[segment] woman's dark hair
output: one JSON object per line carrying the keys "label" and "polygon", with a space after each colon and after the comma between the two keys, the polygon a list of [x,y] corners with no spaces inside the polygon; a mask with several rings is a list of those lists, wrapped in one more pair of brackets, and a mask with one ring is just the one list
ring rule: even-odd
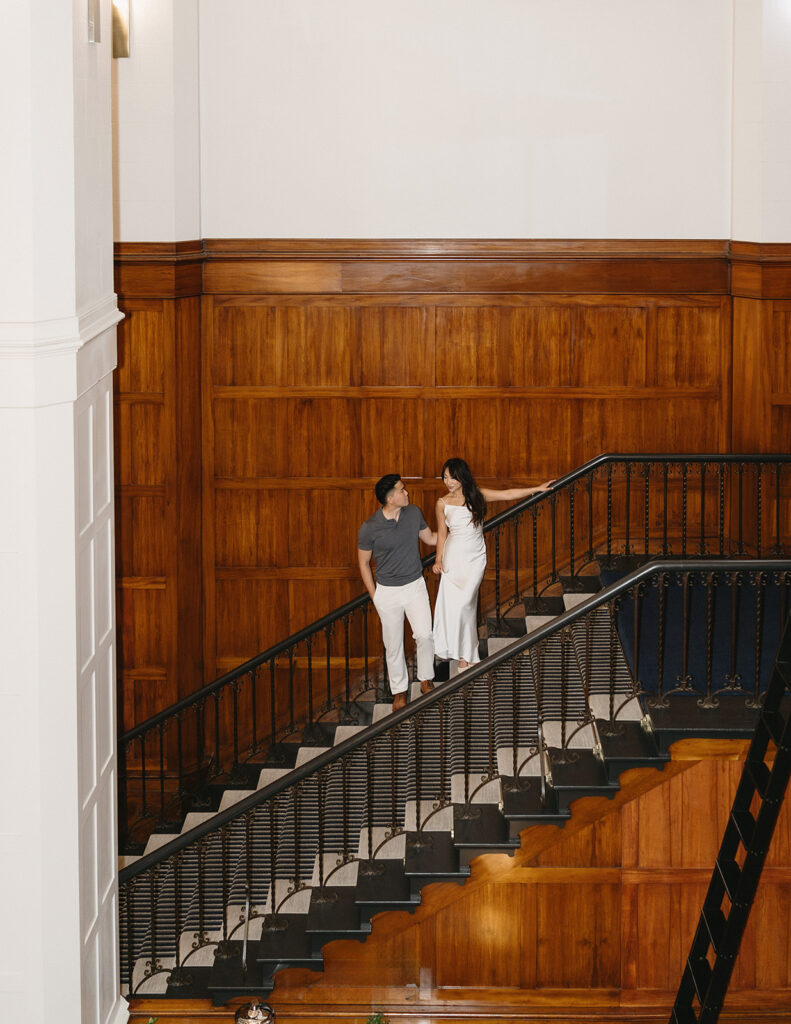
{"label": "woman's dark hair", "polygon": [[384,506],[390,493],[402,477],[398,474],[387,474],[378,480],[375,486],[375,491],[376,497],[380,505]]}
{"label": "woman's dark hair", "polygon": [[450,458],[443,465],[441,475],[444,479],[446,469],[450,476],[461,484],[466,506],[471,511],[473,523],[477,525],[483,522],[487,509],[487,504],[473,477],[470,469],[466,461],[460,458]]}

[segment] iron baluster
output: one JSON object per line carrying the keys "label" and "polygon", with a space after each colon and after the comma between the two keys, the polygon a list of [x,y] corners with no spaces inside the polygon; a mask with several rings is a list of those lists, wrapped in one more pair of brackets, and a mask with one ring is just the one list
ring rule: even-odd
{"label": "iron baluster", "polygon": [[250,672],[251,700],[251,730],[252,734],[251,743],[251,752],[254,753],[258,752],[258,746],[257,729],[258,725],[257,718],[257,689],[259,668],[257,667]]}
{"label": "iron baluster", "polygon": [[326,832],[325,824],[326,781],[327,769],[321,769],[317,774],[317,788],[318,792],[317,801],[318,829],[318,879],[319,889],[323,890],[325,883],[325,836]]}
{"label": "iron baluster", "polygon": [[147,786],[146,779],[147,775],[146,758],[146,735],[145,733],[140,736],[141,754],[141,817],[148,817],[147,804]]}
{"label": "iron baluster", "polygon": [[756,539],[757,557],[760,558],[762,554],[762,516],[763,512],[762,505],[762,489],[763,483],[762,466],[759,462],[756,467],[757,479],[757,489],[756,496],[757,510]]}
{"label": "iron baluster", "polygon": [[682,462],[681,466],[682,486],[682,558],[686,558],[687,554],[687,516],[688,494],[688,485],[687,480],[688,466],[686,462]]}
{"label": "iron baluster", "polygon": [[514,519],[513,524],[514,552],[514,600],[518,602],[520,598],[519,573],[519,556],[518,535],[520,516],[517,515]]}
{"label": "iron baluster", "polygon": [[650,539],[650,476],[651,468],[650,463],[646,463],[643,470],[644,478],[644,555],[647,560],[649,555]]}
{"label": "iron baluster", "polygon": [[642,625],[642,600],[645,587],[641,584],[634,588],[633,620],[634,642],[634,690],[636,694],[641,691],[640,680],[641,627]]}
{"label": "iron baluster", "polygon": [[421,806],[422,794],[421,780],[422,772],[422,713],[415,714],[412,720],[414,731],[415,769],[415,783],[416,831],[420,833],[422,825],[422,810]]}
{"label": "iron baluster", "polygon": [[706,662],[705,673],[706,677],[705,684],[705,696],[697,701],[698,705],[703,708],[710,709],[719,707],[719,701],[712,694],[713,631],[714,601],[714,574],[708,573],[706,577],[706,630],[705,653]]}
{"label": "iron baluster", "polygon": [[494,530],[495,556],[495,610],[496,620],[499,626],[501,619],[500,573],[500,529],[499,527]]}
{"label": "iron baluster", "polygon": [[348,754],[342,757],[341,764],[342,806],[343,846],[342,855],[344,864],[350,860],[349,842],[350,824],[350,787],[349,774],[351,759]]}
{"label": "iron baluster", "polygon": [[742,573],[734,573],[730,575],[731,588],[731,630],[730,653],[730,673],[725,677],[730,689],[736,689],[741,678],[737,671],[737,660],[739,617],[738,612],[741,593],[741,585],[743,578]]}
{"label": "iron baluster", "polygon": [[746,703],[752,708],[760,706],[761,699],[760,695],[763,634],[763,595],[766,578],[766,574],[760,571],[751,575],[756,589],[755,598],[755,633],[754,684],[754,691],[753,700]]}
{"label": "iron baluster", "polygon": [[314,711],[313,682],[313,662],[312,657],[313,637],[309,636],[306,640],[307,660],[307,674],[308,696],[308,719],[309,723],[313,723],[315,718]]}
{"label": "iron baluster", "polygon": [[121,912],[120,919],[126,921],[126,946],[128,978],[127,987],[130,996],[134,990],[134,971],[136,956],[134,937],[134,906],[135,890],[137,886],[137,879],[133,878],[125,885],[120,887],[120,904]]}
{"label": "iron baluster", "polygon": [[294,826],[293,836],[294,842],[294,867],[295,873],[293,881],[293,892],[302,889],[302,867],[301,862],[302,842],[302,793],[304,785],[304,781],[298,781],[293,788]]}
{"label": "iron baluster", "polygon": [[471,747],[471,706],[472,688],[469,684],[464,690],[463,699],[463,747],[464,757],[463,761],[464,769],[464,805],[468,807],[470,798],[470,792],[469,779],[471,767],[470,763]]}
{"label": "iron baluster", "polygon": [[513,712],[512,716],[513,726],[513,744],[512,749],[513,759],[512,763],[513,767],[513,788],[516,788],[519,766],[519,745],[521,704],[519,692],[519,658],[515,657],[511,660],[512,704]]}
{"label": "iron baluster", "polygon": [[374,829],[375,769],[375,754],[376,740],[371,740],[366,745],[366,784],[367,806],[367,825],[368,859],[373,861],[374,855]]}
{"label": "iron baluster", "polygon": [[159,934],[159,920],[158,916],[159,906],[159,883],[161,875],[161,864],[155,864],[148,872],[149,884],[150,958],[147,962],[144,976],[148,977],[162,970],[162,966],[159,960],[158,950]]}
{"label": "iron baluster", "polygon": [[538,549],[537,506],[533,505],[531,508],[532,530],[532,562],[533,592],[534,598],[537,599],[539,594],[538,587]]}
{"label": "iron baluster", "polygon": [[690,609],[689,591],[690,573],[682,573],[682,580],[682,647],[681,651],[682,661],[682,667],[681,674],[676,677],[681,684],[681,690],[688,690],[691,677],[688,672]]}
{"label": "iron baluster", "polygon": [[275,745],[277,738],[276,698],[276,663],[275,658],[271,658],[269,662],[270,702],[270,722],[271,744]]}
{"label": "iron baluster", "polygon": [[557,567],[556,534],[556,523],[557,501],[556,493],[553,491],[550,497],[551,519],[551,557],[552,573],[551,578],[554,583],[558,578]]}
{"label": "iron baluster", "polygon": [[559,637],[560,641],[560,671],[561,693],[561,705],[560,709],[561,721],[561,748],[564,752],[566,747],[567,733],[568,696],[567,675],[567,657],[566,630],[562,630]]}
{"label": "iron baluster", "polygon": [[244,817],[245,823],[245,865],[246,891],[248,895],[248,900],[246,921],[249,927],[249,914],[251,894],[253,894],[254,879],[253,876],[253,865],[255,861],[253,845],[255,838],[255,833],[253,829],[254,817],[255,812],[251,810],[246,813]]}
{"label": "iron baluster", "polygon": [[781,543],[781,521],[780,508],[781,486],[781,465],[779,462],[775,464],[775,543],[773,551],[774,555],[781,555],[784,549]]}
{"label": "iron baluster", "polygon": [[369,653],[368,644],[369,640],[368,633],[368,616],[369,606],[366,602],[362,609],[363,625],[363,649],[364,669],[365,685],[366,691],[370,686],[369,663]]}
{"label": "iron baluster", "polygon": [[725,549],[725,477],[726,463],[720,463],[718,472],[719,494],[718,518],[719,520],[719,553],[720,557],[724,557]]}
{"label": "iron baluster", "polygon": [[440,802],[443,806],[447,800],[447,772],[446,759],[447,755],[446,746],[446,718],[447,700],[442,700],[438,706],[439,730],[439,778]]}
{"label": "iron baluster", "polygon": [[490,671],[487,675],[488,703],[488,776],[490,779],[496,777],[495,764],[496,757],[495,748],[495,732],[494,709],[495,696],[494,693],[494,673]]}
{"label": "iron baluster", "polygon": [[700,536],[699,555],[704,557],[706,553],[705,536],[705,519],[706,497],[706,462],[700,464]]}
{"label": "iron baluster", "polygon": [[575,576],[575,485],[573,482],[569,489],[569,516],[570,560],[570,576]]}
{"label": "iron baluster", "polygon": [[738,539],[737,554],[742,555],[745,553],[743,533],[744,522],[743,519],[743,488],[744,466],[743,462],[738,464]]}
{"label": "iron baluster", "polygon": [[587,478],[588,508],[589,513],[588,526],[588,551],[587,558],[588,562],[592,562],[594,558],[594,540],[593,517],[593,476],[591,472]]}
{"label": "iron baluster", "polygon": [[239,766],[239,740],[238,717],[238,696],[241,685],[241,680],[234,680],[231,686],[232,696],[233,754],[233,766],[232,770],[235,776],[238,772]]}
{"label": "iron baluster", "polygon": [[631,463],[627,462],[625,465],[626,490],[625,499],[626,510],[625,521],[625,553],[627,556],[630,552],[630,529],[631,507]]}
{"label": "iron baluster", "polygon": [[606,553],[609,559],[612,555],[612,465],[608,463],[607,470],[607,524],[606,547]]}
{"label": "iron baluster", "polygon": [[159,755],[159,784],[160,806],[160,822],[164,822],[165,818],[165,806],[166,802],[165,789],[165,754],[164,731],[164,723],[160,723],[158,727]]}
{"label": "iron baluster", "polygon": [[398,817],[397,782],[399,773],[398,768],[398,733],[400,730],[400,726],[389,731],[391,766],[390,774],[391,790],[390,794],[391,800],[391,835],[399,832]]}
{"label": "iron baluster", "polygon": [[174,926],[175,948],[175,960],[174,967],[168,979],[168,986],[174,988],[185,987],[190,983],[190,979],[185,974],[181,965],[181,934],[183,929],[182,912],[182,884],[183,850],[174,855],[173,859],[174,881]]}
{"label": "iron baluster", "polygon": [[216,775],[220,774],[221,754],[220,729],[220,715],[219,711],[220,691],[214,693],[214,754],[212,768],[212,774]]}
{"label": "iron baluster", "polygon": [[331,645],[332,627],[328,625],[325,629],[326,661],[326,706],[329,710],[332,704],[331,668]]}
{"label": "iron baluster", "polygon": [[345,698],[347,705],[351,702],[350,689],[350,616],[346,615],[343,620],[344,628],[344,660],[345,678],[344,686]]}
{"label": "iron baluster", "polygon": [[288,652],[289,684],[289,723],[288,730],[290,733],[295,731],[296,724],[295,719],[295,651],[293,645]]}
{"label": "iron baluster", "polygon": [[668,541],[668,489],[669,467],[666,462],[663,466],[663,534],[662,555],[667,556],[669,552]]}
{"label": "iron baluster", "polygon": [[670,703],[664,695],[664,673],[666,616],[665,593],[667,573],[659,573],[656,582],[658,593],[657,640],[657,691],[655,697],[648,699],[648,705],[658,707],[667,707]]}
{"label": "iron baluster", "polygon": [[269,882],[270,914],[265,917],[263,923],[264,930],[272,930],[277,926],[278,920],[277,911],[278,907],[277,898],[277,804],[277,798],[269,801],[268,808],[269,826],[268,830],[269,846]]}
{"label": "iron baluster", "polygon": [[233,954],[232,947],[229,941],[228,930],[228,908],[230,900],[229,863],[229,838],[230,826],[223,826],[220,831],[221,886],[221,901],[222,921],[221,930],[222,938],[215,950],[215,959],[221,960],[230,958]]}

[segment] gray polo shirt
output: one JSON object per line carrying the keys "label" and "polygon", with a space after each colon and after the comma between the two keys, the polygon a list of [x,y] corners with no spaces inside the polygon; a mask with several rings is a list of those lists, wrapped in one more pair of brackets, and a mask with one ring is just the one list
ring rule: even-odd
{"label": "gray polo shirt", "polygon": [[358,535],[358,549],[372,551],[376,566],[376,579],[378,584],[385,586],[401,586],[412,582],[422,575],[418,535],[427,525],[420,509],[412,504],[401,509],[398,520],[385,518],[381,508],[361,525]]}

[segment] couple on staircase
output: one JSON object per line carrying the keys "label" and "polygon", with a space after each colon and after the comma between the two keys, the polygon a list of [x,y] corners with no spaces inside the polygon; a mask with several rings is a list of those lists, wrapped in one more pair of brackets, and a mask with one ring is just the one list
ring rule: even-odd
{"label": "couple on staircase", "polygon": [[[408,676],[404,651],[404,617],[409,621],[417,647],[417,668],[423,694],[433,688],[435,654],[443,660],[457,659],[460,672],[478,661],[477,596],[486,565],[483,523],[489,501],[516,501],[550,488],[551,481],[536,487],[499,490],[478,487],[465,460],[451,457],[442,467],[442,480],[448,492],[436,502],[437,531],[430,530],[418,506],[410,505],[408,492],[399,474],[384,475],[374,487],[381,508],[364,522],[358,532],[358,561],[362,579],[380,618],[394,711],[407,704]],[[431,611],[420,558],[419,541],[437,549],[433,572],[441,575],[432,628]],[[376,582],[372,572],[372,558],[376,567]]]}

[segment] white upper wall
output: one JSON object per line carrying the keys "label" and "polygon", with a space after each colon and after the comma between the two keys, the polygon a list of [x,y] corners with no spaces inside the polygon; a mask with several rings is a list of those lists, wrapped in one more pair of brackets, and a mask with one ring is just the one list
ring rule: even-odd
{"label": "white upper wall", "polygon": [[444,0],[134,0],[131,59],[116,61],[116,238],[128,241],[170,241],[204,237],[709,237],[781,242],[791,234],[791,0]]}
{"label": "white upper wall", "polygon": [[212,237],[730,237],[732,4],[718,0],[399,0],[236,0],[200,0],[202,235]]}

